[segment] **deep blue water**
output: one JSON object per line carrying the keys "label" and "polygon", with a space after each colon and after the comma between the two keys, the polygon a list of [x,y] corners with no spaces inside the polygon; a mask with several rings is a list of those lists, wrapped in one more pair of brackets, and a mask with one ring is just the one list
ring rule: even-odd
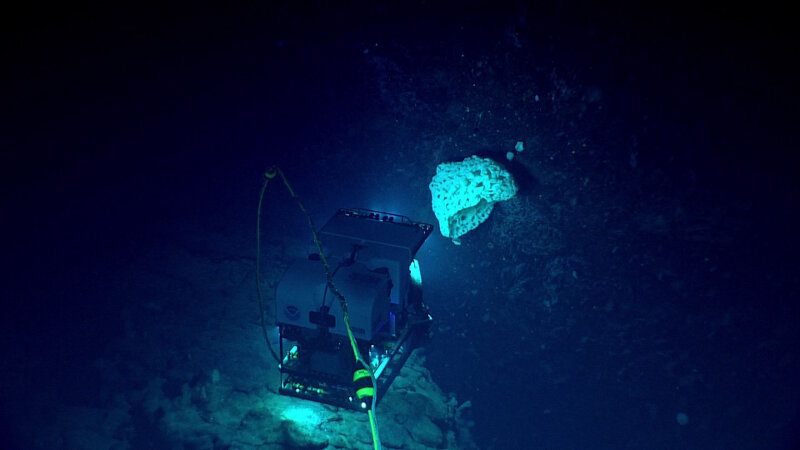
{"label": "deep blue water", "polygon": [[[4,243],[2,424],[10,446],[37,448],[30,436],[53,420],[48,412],[65,405],[105,406],[112,391],[139,389],[140,377],[122,373],[114,386],[97,373],[96,360],[107,358],[130,336],[125,327],[147,319],[147,307],[211,318],[213,297],[163,299],[170,283],[155,287],[148,307],[133,305],[137,275],[125,271],[142,256],[196,234],[191,252],[254,260],[255,209],[265,167],[280,165],[319,225],[341,206],[391,211],[435,224],[427,186],[438,164],[480,153],[507,164],[522,186],[515,200],[497,205],[491,217],[456,246],[436,232],[419,251],[427,301],[436,323],[426,351],[429,370],[442,389],[472,403],[473,436],[480,448],[645,448],[664,449],[797,448],[800,397],[798,339],[798,188],[793,127],[797,122],[797,90],[791,58],[795,34],[780,11],[699,10],[671,4],[656,8],[560,3],[532,6],[517,4],[380,4],[359,7],[250,5],[231,8],[81,7],[23,13],[8,33],[3,91]],[[287,257],[310,239],[303,219],[281,187],[273,185],[267,198],[266,239]],[[134,416],[130,445],[154,449],[161,441],[144,438],[152,424]],[[527,146],[513,163],[504,158],[519,139]],[[202,352],[185,326],[186,351]],[[155,349],[141,348],[137,357],[152,362]],[[225,247],[202,237],[226,236]]]}

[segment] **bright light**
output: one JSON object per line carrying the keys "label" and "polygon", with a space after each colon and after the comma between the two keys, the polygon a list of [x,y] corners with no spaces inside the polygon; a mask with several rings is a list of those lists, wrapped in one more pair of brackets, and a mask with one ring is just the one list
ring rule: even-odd
{"label": "bright light", "polygon": [[322,421],[322,418],[318,411],[309,407],[301,405],[295,405],[287,408],[281,412],[281,419],[290,421],[301,427],[316,427],[320,425]]}
{"label": "bright light", "polygon": [[409,267],[411,281],[417,286],[421,286],[422,282],[421,272],[418,261],[415,259],[413,259]]}

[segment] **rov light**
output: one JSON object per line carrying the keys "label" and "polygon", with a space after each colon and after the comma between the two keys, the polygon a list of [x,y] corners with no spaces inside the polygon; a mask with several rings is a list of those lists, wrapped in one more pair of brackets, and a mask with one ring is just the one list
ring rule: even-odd
{"label": "rov light", "polygon": [[281,419],[287,421],[291,422],[298,426],[301,430],[310,431],[319,427],[323,419],[319,411],[313,408],[302,405],[293,405],[288,407],[281,412]]}

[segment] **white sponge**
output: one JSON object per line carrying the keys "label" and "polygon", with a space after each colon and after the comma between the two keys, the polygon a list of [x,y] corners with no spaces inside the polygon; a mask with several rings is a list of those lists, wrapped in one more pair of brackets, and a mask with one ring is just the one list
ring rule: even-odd
{"label": "white sponge", "polygon": [[459,238],[476,227],[488,218],[496,202],[510,199],[516,194],[518,189],[511,174],[493,160],[472,155],[461,162],[443,163],[438,165],[436,172],[429,186],[432,196],[432,208],[438,220],[442,235],[451,238],[455,244],[460,244]]}

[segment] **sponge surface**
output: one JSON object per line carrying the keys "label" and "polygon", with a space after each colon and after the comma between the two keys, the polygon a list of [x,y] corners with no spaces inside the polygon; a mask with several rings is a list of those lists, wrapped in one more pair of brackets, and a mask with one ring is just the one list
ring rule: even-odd
{"label": "sponge surface", "polygon": [[455,244],[459,244],[459,238],[476,227],[488,218],[496,202],[511,199],[517,192],[518,188],[512,176],[502,166],[491,159],[471,156],[462,161],[439,164],[429,186],[432,196],[432,208],[438,220],[442,235],[451,238]]}

